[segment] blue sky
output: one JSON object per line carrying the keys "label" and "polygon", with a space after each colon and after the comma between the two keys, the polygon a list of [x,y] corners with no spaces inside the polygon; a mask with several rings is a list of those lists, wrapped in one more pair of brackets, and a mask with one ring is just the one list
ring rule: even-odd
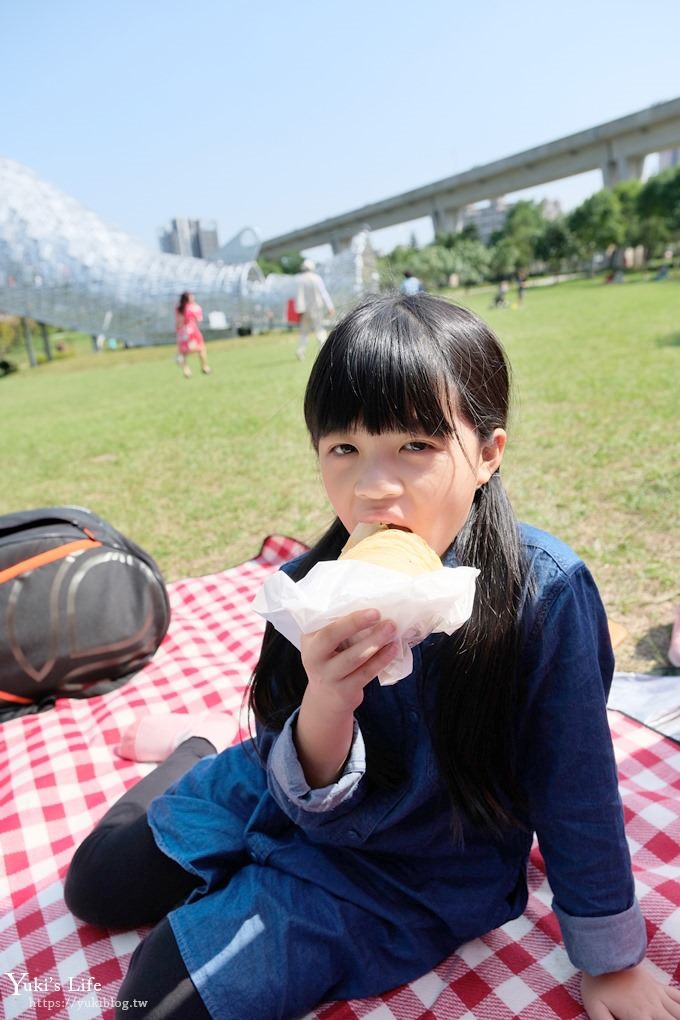
{"label": "blue sky", "polygon": [[[191,0],[6,0],[0,6],[3,55],[0,70],[0,154],[23,163],[117,227],[156,248],[157,230],[175,215],[217,220],[221,242],[248,224],[269,237],[679,96],[680,4],[648,0],[574,0],[558,3],[439,0],[296,0]],[[530,197],[557,197],[568,209],[602,185],[596,172],[531,190]],[[376,234],[377,247],[385,249],[408,238],[413,225]],[[428,239],[429,224],[415,223],[418,239]]]}

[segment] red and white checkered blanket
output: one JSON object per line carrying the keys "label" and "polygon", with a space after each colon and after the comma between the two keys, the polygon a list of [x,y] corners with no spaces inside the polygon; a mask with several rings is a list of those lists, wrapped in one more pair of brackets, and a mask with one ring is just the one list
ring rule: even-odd
{"label": "red and white checkered blanket", "polygon": [[[64,906],[61,883],[74,850],[111,803],[152,767],[123,761],[113,753],[122,729],[138,714],[147,710],[196,711],[214,707],[238,720],[243,692],[257,653],[264,624],[248,606],[260,583],[283,562],[303,550],[295,540],[270,536],[257,558],[222,573],[170,584],[173,619],[168,635],[151,663],[119,691],[86,701],[60,700],[53,710],[0,725],[0,1016],[9,1020],[57,1020],[112,1017],[114,1000],[130,956],[144,932],[111,933],[77,922]],[[529,874],[531,893],[525,916],[465,946],[424,977],[377,999],[330,1004],[309,1015],[320,1020],[469,1020],[473,1018],[548,1020],[583,1017],[576,974],[562,947],[538,848],[533,849]],[[638,892],[649,933],[648,961],[662,982],[680,982],[680,746],[618,713],[610,713]]]}

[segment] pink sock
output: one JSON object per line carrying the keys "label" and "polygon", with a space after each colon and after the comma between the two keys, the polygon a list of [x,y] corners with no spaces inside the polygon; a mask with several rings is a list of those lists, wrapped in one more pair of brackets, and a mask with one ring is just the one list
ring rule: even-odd
{"label": "pink sock", "polygon": [[121,758],[142,762],[159,762],[165,760],[179,744],[191,737],[202,737],[207,740],[220,752],[232,744],[238,732],[238,725],[232,717],[225,714],[207,711],[202,713],[189,714],[185,713],[162,713],[142,716],[123,731],[120,744],[115,750]]}

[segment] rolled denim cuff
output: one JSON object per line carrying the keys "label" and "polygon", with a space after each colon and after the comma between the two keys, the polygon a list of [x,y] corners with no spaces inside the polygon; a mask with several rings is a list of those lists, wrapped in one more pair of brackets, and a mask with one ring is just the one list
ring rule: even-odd
{"label": "rolled denim cuff", "polygon": [[303,810],[314,813],[330,812],[350,798],[354,793],[366,769],[366,759],[364,741],[356,719],[354,721],[352,744],[341,774],[334,784],[312,790],[307,782],[294,745],[293,732],[299,709],[288,720],[273,745],[269,759],[270,776],[286,800]]}
{"label": "rolled denim cuff", "polygon": [[644,958],[647,944],[645,924],[638,903],[635,899],[631,907],[617,914],[595,917],[579,917],[568,914],[553,901],[552,907],[558,919],[565,947],[570,960],[575,967],[593,976],[627,969],[636,965]]}

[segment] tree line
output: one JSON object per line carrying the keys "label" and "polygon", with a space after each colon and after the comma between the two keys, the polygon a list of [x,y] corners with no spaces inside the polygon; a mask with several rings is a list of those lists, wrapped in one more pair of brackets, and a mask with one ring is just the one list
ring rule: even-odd
{"label": "tree line", "polygon": [[680,167],[672,167],[642,182],[637,180],[627,180],[594,193],[570,212],[553,219],[546,219],[540,205],[531,201],[519,201],[510,208],[503,228],[492,235],[487,244],[482,243],[473,225],[457,233],[436,235],[434,242],[419,249],[414,246],[399,246],[380,260],[381,276],[385,285],[394,286],[407,268],[430,288],[446,287],[452,274],[456,274],[461,285],[466,286],[515,276],[519,272],[566,272],[592,268],[594,257],[606,254],[610,265],[614,265],[623,249],[642,246],[645,262],[663,255],[669,246],[680,239]]}
{"label": "tree line", "polygon": [[[643,246],[645,262],[663,255],[668,246],[680,240],[680,167],[673,167],[653,176],[646,181],[628,180],[596,192],[567,214],[551,219],[546,218],[540,205],[531,201],[519,201],[510,208],[503,229],[494,233],[486,244],[481,241],[474,226],[468,226],[459,233],[438,234],[433,242],[420,248],[415,244],[399,246],[379,260],[381,279],[385,286],[394,286],[408,269],[432,289],[447,286],[453,273],[465,288],[485,281],[513,277],[519,272],[567,272],[592,268],[594,257],[607,253],[613,265],[623,248]],[[299,273],[303,256],[292,250],[277,259],[258,258],[262,272]]]}

